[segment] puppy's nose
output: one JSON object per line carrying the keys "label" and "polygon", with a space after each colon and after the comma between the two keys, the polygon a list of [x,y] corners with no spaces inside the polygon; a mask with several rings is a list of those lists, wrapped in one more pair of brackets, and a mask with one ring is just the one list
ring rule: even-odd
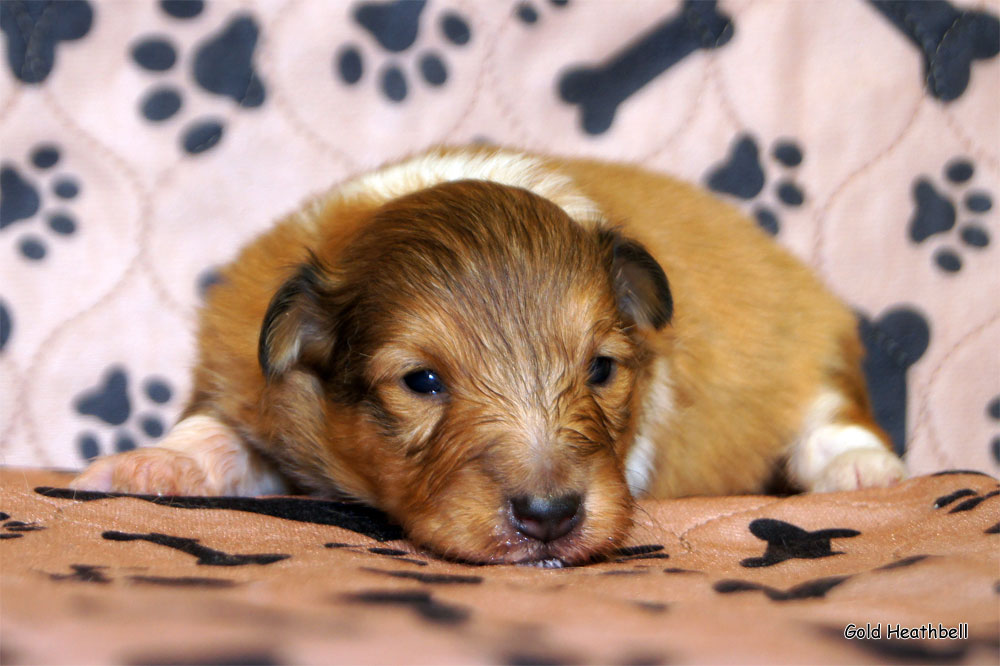
{"label": "puppy's nose", "polygon": [[518,531],[525,535],[543,542],[550,542],[570,532],[577,524],[581,517],[581,497],[577,492],[555,497],[527,496],[512,497],[510,501],[514,525]]}

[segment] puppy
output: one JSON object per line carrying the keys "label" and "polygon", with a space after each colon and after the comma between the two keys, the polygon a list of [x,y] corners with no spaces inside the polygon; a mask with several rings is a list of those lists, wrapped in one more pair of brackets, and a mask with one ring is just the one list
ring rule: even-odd
{"label": "puppy", "polygon": [[249,245],[226,270],[202,311],[192,397],[181,419],[159,446],[99,459],[73,482],[78,489],[161,494],[250,495],[297,491],[356,500],[378,507],[400,522],[412,540],[446,556],[468,561],[582,563],[604,555],[622,542],[630,526],[633,498],[761,492],[778,471],[801,490],[826,491],[888,485],[902,478],[905,470],[869,411],[854,316],[804,267],[736,211],[695,188],[634,167],[583,160],[560,160],[491,148],[437,149],[335,187]]}

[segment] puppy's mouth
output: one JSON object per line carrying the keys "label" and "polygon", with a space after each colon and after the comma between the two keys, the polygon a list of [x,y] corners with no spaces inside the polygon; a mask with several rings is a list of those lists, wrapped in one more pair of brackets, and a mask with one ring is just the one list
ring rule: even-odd
{"label": "puppy's mouth", "polygon": [[527,564],[548,568],[556,568],[585,561],[593,556],[582,543],[586,541],[584,530],[588,518],[584,498],[579,492],[544,495],[517,495],[510,498],[501,514],[498,529],[505,537],[503,544],[509,548],[503,560],[520,564]]}
{"label": "puppy's mouth", "polygon": [[511,498],[497,513],[490,541],[479,553],[465,553],[465,561],[493,564],[509,564],[547,568],[559,568],[584,565],[600,561],[623,540],[631,521],[627,510],[613,522],[590,511],[583,496],[565,495]]}
{"label": "puppy's mouth", "polygon": [[595,548],[586,538],[568,535],[554,542],[544,543],[533,539],[516,537],[505,542],[503,552],[489,559],[492,563],[511,564],[544,568],[559,568],[583,565],[603,559],[605,554],[602,549]]}

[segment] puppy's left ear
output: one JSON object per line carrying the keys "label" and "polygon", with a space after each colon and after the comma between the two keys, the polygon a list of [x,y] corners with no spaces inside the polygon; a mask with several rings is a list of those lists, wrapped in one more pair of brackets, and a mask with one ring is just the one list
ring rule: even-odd
{"label": "puppy's left ear", "polygon": [[625,237],[616,230],[600,230],[602,240],[611,251],[611,274],[619,309],[639,326],[660,329],[671,321],[673,311],[673,301],[667,278],[661,266],[639,242]]}

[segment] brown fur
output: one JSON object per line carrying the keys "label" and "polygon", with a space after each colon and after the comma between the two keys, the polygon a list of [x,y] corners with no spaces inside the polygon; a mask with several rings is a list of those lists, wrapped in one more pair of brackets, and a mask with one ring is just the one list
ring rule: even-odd
{"label": "brown fur", "polygon": [[[631,497],[625,479],[626,460],[642,420],[656,449],[647,492],[656,497],[762,491],[798,436],[811,401],[825,389],[845,398],[833,421],[864,425],[886,441],[869,414],[853,317],[808,271],[739,213],[695,188],[632,167],[581,160],[544,160],[545,168],[567,174],[580,193],[597,204],[605,222],[576,221],[552,201],[518,188],[474,180],[443,183],[385,202],[377,196],[331,194],[305,212],[289,217],[245,249],[225,271],[202,313],[193,397],[185,415],[209,416],[229,428],[245,446],[304,490],[353,498],[381,507],[400,521],[413,539],[449,556],[478,561],[586,560],[619,544],[631,524]],[[511,517],[510,497],[552,497],[569,492],[585,496],[578,527],[548,543],[526,536]],[[435,370],[448,389],[440,395],[416,394],[401,379],[424,368]],[[608,382],[595,386],[588,373],[595,356],[615,360]],[[669,280],[669,295],[658,277],[660,265]],[[658,391],[671,400],[651,405]]]}

